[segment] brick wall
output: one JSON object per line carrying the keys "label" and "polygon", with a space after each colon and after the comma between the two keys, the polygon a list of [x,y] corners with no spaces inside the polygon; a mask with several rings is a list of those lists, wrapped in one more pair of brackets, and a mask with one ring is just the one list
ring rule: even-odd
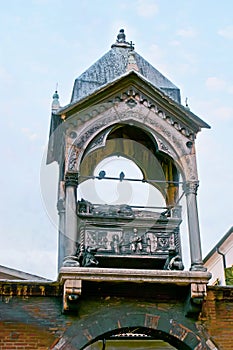
{"label": "brick wall", "polygon": [[203,311],[200,319],[203,325],[205,330],[216,344],[220,350],[233,350],[233,287],[228,287],[214,286],[212,287],[208,287],[208,292],[206,300],[203,305]]}
{"label": "brick wall", "polygon": [[[89,297],[81,302],[82,306],[82,310],[78,309],[74,314],[67,314],[65,315],[61,313],[62,307],[61,303],[63,299],[59,296],[31,296],[1,295],[0,300],[0,350],[10,350],[37,349],[42,350],[49,349],[56,344],[66,331],[72,327],[78,319],[88,315],[99,307],[104,303],[109,302],[107,298],[100,301],[92,299],[89,303]],[[202,313],[197,324],[200,330],[200,333],[205,335],[205,339],[209,338],[216,344],[216,348],[220,350],[233,350],[233,287],[227,287],[215,286],[213,287],[208,287],[208,294],[206,300],[204,301]],[[157,308],[166,310],[179,320],[180,316],[184,320],[184,314],[182,317],[182,308],[173,302],[173,304],[167,300],[164,304],[153,304]],[[186,318],[188,326],[194,329],[196,322]],[[143,301],[139,304],[145,308],[147,302]],[[119,299],[115,298],[113,303],[119,303]],[[139,305],[137,300],[135,305]],[[132,308],[133,303],[131,299]]]}
{"label": "brick wall", "polygon": [[35,325],[31,325],[23,322],[18,322],[18,323],[6,321],[7,322],[0,322],[0,350],[14,350],[38,349],[43,350],[48,349],[50,345],[54,342],[54,335],[50,333],[42,328]]}
{"label": "brick wall", "polygon": [[10,350],[15,349],[19,350],[28,349],[38,349],[42,350],[49,349],[50,347],[64,332],[71,323],[61,314],[61,297],[20,297],[14,296],[10,298],[11,299],[3,297],[0,303],[0,350]]}

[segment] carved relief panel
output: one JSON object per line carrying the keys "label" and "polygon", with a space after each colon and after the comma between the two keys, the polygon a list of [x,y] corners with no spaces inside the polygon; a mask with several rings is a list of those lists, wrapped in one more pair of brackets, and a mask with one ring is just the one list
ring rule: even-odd
{"label": "carved relief panel", "polygon": [[164,233],[153,231],[152,230],[148,231],[134,228],[118,229],[111,228],[107,229],[99,228],[94,229],[90,228],[87,228],[84,233],[85,237],[84,240],[85,244],[85,248],[89,247],[97,252],[97,254],[105,254],[110,255],[114,254],[125,255],[130,255],[134,254],[141,255],[147,255],[168,254],[169,250],[175,249],[175,241],[174,232],[168,233],[164,232]]}

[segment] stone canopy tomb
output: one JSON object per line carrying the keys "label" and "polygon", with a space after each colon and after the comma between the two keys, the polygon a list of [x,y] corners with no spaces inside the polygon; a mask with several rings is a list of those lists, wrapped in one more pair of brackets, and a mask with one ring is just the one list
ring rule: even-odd
{"label": "stone canopy tomb", "polygon": [[[139,275],[141,270],[149,271],[155,282],[158,275],[169,283],[166,273],[173,271],[174,276],[184,276],[185,281],[195,289],[192,278],[199,272],[201,286],[205,286],[208,277],[203,266],[196,196],[198,187],[198,178],[196,162],[195,141],[198,132],[203,128],[210,128],[206,123],[181,104],[180,90],[134,50],[133,42],[127,42],[123,28],[108,52],[75,80],[71,101],[67,106],[60,107],[58,92],[53,97],[50,134],[47,163],[57,162],[59,166],[58,198],[57,205],[59,216],[59,252],[58,263],[61,279],[65,280],[65,299],[71,287],[77,294],[81,293],[81,281],[91,279],[98,274],[100,278],[108,280],[106,273],[115,273],[115,280],[120,282],[123,276],[132,276],[132,271]],[[180,203],[182,196],[186,196],[190,253],[190,270],[188,279],[183,265],[180,232],[180,225],[182,221],[182,209]],[[104,161],[127,159],[135,164],[141,175],[135,177],[116,165],[117,175],[109,175],[106,169],[101,167]],[[112,191],[115,185],[123,194],[115,201],[109,203],[103,199],[105,194]],[[136,205],[123,200],[129,187],[138,189],[137,201]],[[95,198],[93,194],[101,183],[102,195]],[[85,189],[81,197],[77,198],[77,189]],[[143,200],[143,191],[149,191],[148,200]],[[194,295],[203,297],[203,287]],[[67,308],[66,298],[64,304]]]}

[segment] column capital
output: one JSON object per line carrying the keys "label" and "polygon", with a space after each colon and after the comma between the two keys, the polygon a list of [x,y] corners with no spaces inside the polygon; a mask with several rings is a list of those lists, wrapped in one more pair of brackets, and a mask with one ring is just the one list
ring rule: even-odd
{"label": "column capital", "polygon": [[66,188],[68,186],[77,187],[78,185],[78,172],[67,172],[65,176],[65,184]]}
{"label": "column capital", "polygon": [[189,182],[185,182],[183,186],[183,189],[185,193],[185,195],[192,194],[197,195],[197,191],[199,186],[199,181],[187,181]]}

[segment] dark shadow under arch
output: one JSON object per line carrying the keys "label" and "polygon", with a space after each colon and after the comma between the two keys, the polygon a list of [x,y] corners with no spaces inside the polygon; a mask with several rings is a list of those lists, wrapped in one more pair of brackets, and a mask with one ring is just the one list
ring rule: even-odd
{"label": "dark shadow under arch", "polygon": [[[100,340],[105,340],[107,347],[107,341],[110,340],[116,340],[123,339],[125,342],[137,339],[138,340],[142,340],[143,339],[145,343],[147,339],[148,340],[160,340],[164,341],[172,346],[177,349],[182,350],[190,350],[191,348],[186,344],[181,341],[177,338],[171,335],[159,330],[155,330],[150,328],[136,326],[134,327],[128,327],[111,331],[101,335],[101,336],[96,339],[89,344],[88,344],[80,349],[80,350],[84,350],[86,349],[92,344]],[[121,334],[128,334],[128,336],[122,336]],[[138,336],[133,336],[134,333],[138,334]],[[117,336],[120,334],[118,338]],[[141,337],[139,335],[140,333]]]}

